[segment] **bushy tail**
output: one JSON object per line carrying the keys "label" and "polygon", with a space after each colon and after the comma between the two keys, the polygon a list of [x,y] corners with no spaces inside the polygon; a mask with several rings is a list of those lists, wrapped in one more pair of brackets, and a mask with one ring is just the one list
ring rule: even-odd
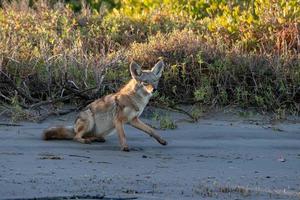
{"label": "bushy tail", "polygon": [[46,129],[43,133],[43,138],[44,140],[48,140],[61,139],[61,140],[65,139],[65,140],[69,139],[73,139],[74,135],[74,131],[73,127],[54,127]]}

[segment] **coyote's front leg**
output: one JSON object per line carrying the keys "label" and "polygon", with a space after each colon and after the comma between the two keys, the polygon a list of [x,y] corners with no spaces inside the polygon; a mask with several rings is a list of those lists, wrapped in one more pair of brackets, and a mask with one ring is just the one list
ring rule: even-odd
{"label": "coyote's front leg", "polygon": [[157,134],[156,134],[155,130],[150,127],[144,123],[140,120],[139,119],[138,117],[135,117],[130,123],[132,126],[143,131],[152,137],[154,137],[159,143],[163,145],[167,145],[167,142],[163,139]]}
{"label": "coyote's front leg", "polygon": [[123,121],[119,119],[115,119],[114,123],[116,130],[118,134],[121,147],[122,152],[123,151],[127,151],[128,153],[129,149],[129,148],[127,144],[126,139],[124,128]]}

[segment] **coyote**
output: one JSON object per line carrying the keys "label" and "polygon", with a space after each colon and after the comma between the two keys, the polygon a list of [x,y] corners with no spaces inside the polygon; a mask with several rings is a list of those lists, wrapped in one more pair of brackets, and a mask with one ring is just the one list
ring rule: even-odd
{"label": "coyote", "polygon": [[154,90],[157,89],[158,83],[163,71],[164,67],[163,61],[159,61],[151,70],[142,70],[140,65],[134,62],[130,63],[130,71],[132,78],[126,85],[117,92],[103,97],[89,104],[84,110],[80,112],[75,122],[74,126],[62,127],[54,127],[46,129],[43,136],[45,140],[60,139],[73,139],[78,142],[87,144],[94,141],[105,142],[105,136],[117,132],[119,139],[121,150],[125,151],[129,151],[124,130],[124,124],[128,123],[134,127],[143,131],[150,136],[155,138],[161,145],[167,145],[167,142],[163,139],[150,127],[141,121],[139,117],[147,104]]}

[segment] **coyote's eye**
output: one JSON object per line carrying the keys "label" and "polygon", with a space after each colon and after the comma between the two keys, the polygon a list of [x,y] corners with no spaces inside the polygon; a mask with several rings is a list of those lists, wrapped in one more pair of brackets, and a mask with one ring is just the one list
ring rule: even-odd
{"label": "coyote's eye", "polygon": [[144,86],[148,86],[150,84],[146,82],[142,82],[140,83]]}

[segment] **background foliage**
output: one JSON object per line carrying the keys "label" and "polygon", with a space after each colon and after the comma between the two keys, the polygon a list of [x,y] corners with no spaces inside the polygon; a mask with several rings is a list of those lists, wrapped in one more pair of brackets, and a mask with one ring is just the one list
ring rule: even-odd
{"label": "background foliage", "polygon": [[[54,0],[50,1],[11,1],[2,1],[0,11],[0,66],[1,70],[0,83],[0,99],[3,103],[16,104],[26,107],[42,100],[53,99],[75,93],[77,97],[87,101],[115,91],[129,79],[128,64],[134,59],[146,68],[152,67],[159,59],[163,59],[167,65],[159,89],[159,93],[153,102],[174,105],[181,103],[196,103],[202,105],[237,105],[243,107],[255,107],[262,111],[289,112],[299,115],[300,107],[300,31],[300,11],[299,0],[194,0],[187,1],[163,0],[92,0],[82,1],[68,0],[64,2]],[[81,92],[90,88],[89,92]]]}

